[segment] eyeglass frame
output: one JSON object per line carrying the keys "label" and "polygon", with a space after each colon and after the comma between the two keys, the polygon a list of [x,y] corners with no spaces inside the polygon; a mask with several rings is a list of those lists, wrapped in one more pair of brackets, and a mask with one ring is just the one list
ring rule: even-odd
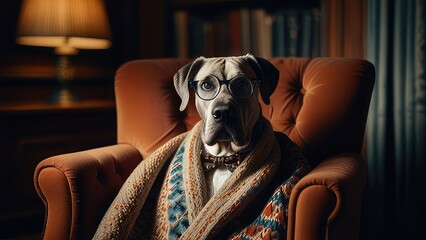
{"label": "eyeglass frame", "polygon": [[[259,79],[253,79],[243,75],[239,75],[235,76],[230,79],[228,79],[222,80],[217,77],[214,75],[210,75],[207,77],[214,77],[219,83],[219,87],[217,91],[214,96],[215,97],[209,98],[204,98],[199,95],[197,88],[197,83],[206,79],[200,80],[189,80],[188,83],[189,87],[193,89],[198,97],[206,101],[209,101],[214,99],[219,95],[221,86],[225,84],[230,94],[234,97],[238,99],[240,99],[249,98],[253,93],[255,88],[260,86],[261,80]],[[243,77],[250,81],[252,86],[251,93],[246,97],[236,97],[230,89],[229,84],[230,82],[239,77]]]}

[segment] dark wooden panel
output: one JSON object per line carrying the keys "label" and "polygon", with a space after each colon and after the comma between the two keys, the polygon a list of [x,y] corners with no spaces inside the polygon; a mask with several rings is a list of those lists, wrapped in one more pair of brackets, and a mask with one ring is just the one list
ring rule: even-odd
{"label": "dark wooden panel", "polygon": [[0,104],[0,165],[1,169],[0,184],[0,191],[3,195],[0,199],[0,239],[16,237],[17,235],[41,231],[44,218],[44,207],[35,190],[33,182],[33,176],[35,168],[40,161],[51,156],[115,144],[116,140],[116,119],[115,106],[113,100],[100,100],[74,103],[66,105],[41,103],[25,104]]}

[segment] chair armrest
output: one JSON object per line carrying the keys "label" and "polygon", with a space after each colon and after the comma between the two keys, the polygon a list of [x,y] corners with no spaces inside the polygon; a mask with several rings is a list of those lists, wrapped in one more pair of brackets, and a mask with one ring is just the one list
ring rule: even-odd
{"label": "chair armrest", "polygon": [[103,215],[118,192],[124,182],[133,170],[142,159],[141,155],[137,149],[130,145],[124,144],[110,146],[74,153],[55,156],[44,160],[38,164],[35,171],[34,180],[36,190],[46,207],[46,214],[44,228],[44,239],[91,239]]}
{"label": "chair armrest", "polygon": [[346,153],[333,156],[323,161],[308,174],[297,183],[291,194],[289,205],[288,234],[288,239],[358,239],[359,231],[362,197],[363,191],[366,183],[367,175],[366,161],[358,154],[352,153]]}

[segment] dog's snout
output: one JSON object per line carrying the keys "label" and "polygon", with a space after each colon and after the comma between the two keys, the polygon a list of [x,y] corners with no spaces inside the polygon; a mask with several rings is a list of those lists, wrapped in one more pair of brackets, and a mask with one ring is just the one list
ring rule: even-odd
{"label": "dog's snout", "polygon": [[225,105],[219,105],[213,108],[212,113],[213,118],[217,121],[221,121],[225,120],[229,117],[233,117],[235,114],[235,108],[231,105],[227,105],[223,104]]}

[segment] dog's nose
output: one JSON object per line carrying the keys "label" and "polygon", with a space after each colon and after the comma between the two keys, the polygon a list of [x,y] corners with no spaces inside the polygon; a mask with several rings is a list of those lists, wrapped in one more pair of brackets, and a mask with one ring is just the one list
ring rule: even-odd
{"label": "dog's nose", "polygon": [[233,117],[231,116],[235,115],[235,109],[232,108],[232,106],[226,105],[219,105],[212,109],[212,115],[215,120],[218,121],[226,120],[229,117]]}
{"label": "dog's nose", "polygon": [[221,110],[217,109],[212,113],[212,114],[215,120],[219,121],[220,120],[221,120],[223,115]]}

